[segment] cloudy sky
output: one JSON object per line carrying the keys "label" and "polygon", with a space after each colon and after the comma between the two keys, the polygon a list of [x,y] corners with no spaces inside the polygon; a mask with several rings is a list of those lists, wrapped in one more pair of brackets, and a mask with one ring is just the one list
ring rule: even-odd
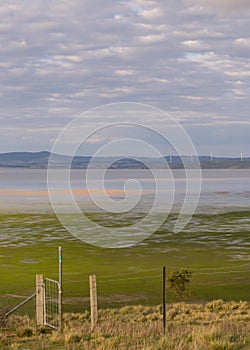
{"label": "cloudy sky", "polygon": [[0,3],[0,42],[1,48],[0,73],[1,95],[0,114],[1,127],[0,140],[0,152],[50,150],[59,132],[76,116],[85,111],[104,104],[119,102],[138,102],[162,109],[176,119],[186,130],[192,139],[199,154],[213,154],[217,156],[239,156],[240,152],[245,156],[250,156],[250,120],[249,116],[250,98],[250,22],[250,0],[167,0],[163,1],[145,0],[21,0],[7,0]]}

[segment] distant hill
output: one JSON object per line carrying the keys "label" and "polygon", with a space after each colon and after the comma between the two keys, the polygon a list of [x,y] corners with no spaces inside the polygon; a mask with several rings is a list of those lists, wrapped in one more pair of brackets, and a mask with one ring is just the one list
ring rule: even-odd
{"label": "distant hill", "polygon": [[48,160],[50,156],[50,152],[44,151],[40,151],[42,152],[16,152],[4,153],[0,154],[0,166],[3,167],[16,167],[35,168],[47,168],[48,162]]}
{"label": "distant hill", "polygon": [[[72,164],[70,163],[71,159],[70,157],[63,155],[56,155],[46,151],[39,152],[13,152],[0,154],[0,167],[11,167],[34,168],[40,169],[48,167],[49,158],[55,162],[56,166],[60,168],[69,167],[81,169],[87,168],[92,157],[87,156],[77,156],[73,158]],[[107,158],[95,158],[93,161],[94,168],[128,169],[140,169],[147,168],[146,163],[149,167],[156,168],[162,168],[162,159],[143,157],[141,162],[130,158],[124,158],[117,161],[115,158],[109,157]],[[250,158],[244,158],[242,162],[240,158],[215,157],[211,160],[210,156],[200,156],[199,159],[201,168],[206,169],[250,169]],[[175,169],[183,169],[183,164],[180,156],[167,156],[164,157],[170,168]],[[198,165],[196,157],[187,157],[182,157],[185,161],[185,167],[190,168],[197,168]]]}

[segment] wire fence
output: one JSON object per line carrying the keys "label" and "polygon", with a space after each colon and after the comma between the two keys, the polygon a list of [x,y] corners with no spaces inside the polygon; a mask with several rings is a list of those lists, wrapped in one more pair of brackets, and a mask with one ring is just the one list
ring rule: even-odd
{"label": "wire fence", "polygon": [[[162,266],[145,269],[141,268],[131,271],[121,271],[121,273],[107,274],[98,273],[98,269],[95,271],[97,278],[98,301],[100,308],[116,307],[135,304],[148,305],[155,305],[161,303],[162,270]],[[180,266],[166,265],[166,277],[170,276],[172,272],[182,270],[189,270],[192,274],[192,280],[187,295],[187,299],[192,300],[198,300],[202,299],[202,293],[206,293],[207,286],[210,285],[211,298],[216,299],[224,299],[227,295],[219,286],[224,285],[234,293],[236,287],[241,279],[245,287],[250,281],[250,262],[246,261],[245,263],[240,262],[224,266],[204,267]],[[86,310],[89,306],[88,276],[82,273],[77,272],[74,274],[65,271],[63,278],[65,287],[65,297],[64,302],[68,309],[72,308],[78,311],[78,307],[81,303],[81,308]],[[167,296],[168,303],[176,301],[176,296],[168,289]],[[238,298],[245,298],[246,292],[246,287]]]}
{"label": "wire fence", "polygon": [[[104,275],[98,276],[98,281],[102,284],[106,282],[126,281],[133,280],[143,279],[160,278],[161,276],[159,273],[161,268],[157,267],[157,268],[139,270],[139,271],[122,274],[110,275]],[[204,275],[223,274],[231,273],[250,272],[250,269],[238,270],[239,268],[244,267],[250,266],[250,262],[248,262],[243,264],[235,265],[221,267],[207,268],[192,268],[185,266],[186,267],[174,266],[170,266],[166,265],[168,270],[168,271],[177,270],[182,270],[186,269],[192,271],[192,276]],[[80,279],[71,279],[65,276],[68,274],[64,273],[64,280],[73,283],[82,283],[82,279],[78,273]],[[153,271],[158,271],[158,275],[149,275],[147,274]],[[136,275],[144,274],[144,276],[136,276]],[[234,269],[237,268],[237,270]]]}
{"label": "wire fence", "polygon": [[[130,304],[147,302],[150,303],[157,303],[161,301],[160,297],[161,293],[161,266],[146,269],[140,268],[133,271],[123,271],[117,274],[108,274],[104,275],[96,271],[99,303],[101,307],[105,308],[110,306]],[[216,286],[218,279],[220,283],[227,281],[231,283],[238,283],[238,279],[243,279],[246,286],[250,281],[250,262],[236,263],[229,266],[213,267],[171,266],[166,264],[167,272],[169,276],[173,271],[186,269],[192,272],[192,277],[194,277],[194,286],[211,284],[211,287]],[[64,302],[67,311],[85,309],[89,307],[89,296],[88,275],[86,271],[85,273],[65,271],[63,275],[65,297]],[[54,329],[59,329],[60,325],[59,295],[60,289],[59,282],[53,279],[44,278],[44,323]],[[25,299],[25,296],[10,294],[6,294],[1,297],[1,303],[5,308],[5,313],[15,306],[18,299]],[[24,310],[31,310],[31,315],[34,311],[34,302],[28,305]],[[205,276],[214,276],[223,274],[224,278],[217,277],[215,282],[213,277],[208,278]],[[170,292],[168,295],[169,300],[173,299]],[[51,277],[56,278],[57,274],[52,273]],[[218,292],[215,290],[214,295]],[[241,274],[240,278],[237,274]]]}

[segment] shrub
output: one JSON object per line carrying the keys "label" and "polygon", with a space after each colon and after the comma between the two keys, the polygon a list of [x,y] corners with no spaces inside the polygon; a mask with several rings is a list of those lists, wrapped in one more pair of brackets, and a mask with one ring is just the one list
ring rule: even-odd
{"label": "shrub", "polygon": [[179,271],[174,271],[167,279],[168,284],[170,289],[180,301],[184,299],[185,292],[187,291],[188,284],[189,285],[192,274],[189,270],[177,270]]}

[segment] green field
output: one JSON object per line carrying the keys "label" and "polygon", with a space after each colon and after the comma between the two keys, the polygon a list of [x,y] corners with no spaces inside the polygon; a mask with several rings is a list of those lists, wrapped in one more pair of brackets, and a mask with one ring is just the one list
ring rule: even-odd
{"label": "green field", "polygon": [[[168,273],[181,268],[186,268],[192,271],[193,275],[191,281],[189,297],[191,301],[206,301],[220,298],[226,300],[250,300],[249,290],[250,274],[249,244],[250,214],[247,210],[214,215],[196,215],[182,233],[177,234],[171,233],[171,226],[176,216],[172,215],[162,228],[145,241],[134,247],[119,249],[107,249],[91,246],[78,240],[69,234],[60,224],[55,216],[43,214],[9,214],[1,215],[0,264],[0,286],[1,304],[8,308],[20,302],[22,296],[28,296],[34,292],[35,286],[35,274],[42,273],[46,277],[57,279],[58,275],[58,245],[63,247],[63,275],[64,309],[68,311],[81,311],[88,307],[88,274],[97,274],[98,300],[100,307],[111,307],[130,304],[157,305],[161,302],[161,280],[162,266],[166,266]],[[175,301],[174,297],[169,291],[167,295],[168,302]],[[102,220],[95,214],[90,214],[97,219]]]}

